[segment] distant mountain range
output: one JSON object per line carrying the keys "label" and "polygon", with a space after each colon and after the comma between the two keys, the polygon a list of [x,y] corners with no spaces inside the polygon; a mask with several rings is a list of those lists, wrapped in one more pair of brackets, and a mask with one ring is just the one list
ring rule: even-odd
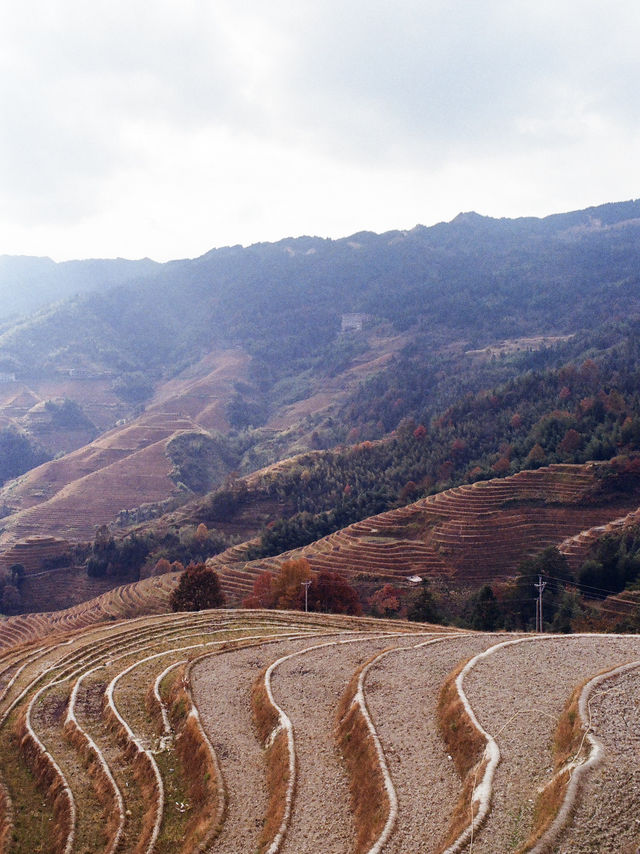
{"label": "distant mountain range", "polygon": [[[241,345],[264,362],[307,358],[331,344],[341,326],[341,314],[358,312],[368,314],[374,322],[388,321],[400,331],[417,324],[436,337],[460,336],[479,346],[501,337],[575,331],[617,314],[626,317],[640,310],[637,289],[639,265],[640,201],[629,201],[541,219],[493,219],[473,213],[461,214],[449,223],[377,235],[365,232],[340,240],[309,238],[284,239],[278,243],[216,249],[197,259],[159,264],[149,261],[77,261],[58,264],[41,258],[0,258],[0,287],[4,312],[38,310],[38,316],[14,326],[6,321],[0,341],[0,360],[26,372],[67,364],[72,357],[101,369],[173,370],[176,363],[185,364],[213,345]],[[43,306],[64,300],[49,309]]]}
{"label": "distant mountain range", "polygon": [[[217,508],[242,489],[236,485],[263,468],[273,493],[261,485],[254,511],[249,500],[208,520],[227,537],[262,537],[259,557],[294,548],[365,517],[461,483],[555,463],[582,463],[640,451],[640,201],[627,201],[544,218],[494,219],[466,212],[448,223],[377,235],[365,231],[340,240],[301,237],[250,246],[216,249],[199,258],[159,264],[149,261],[77,261],[58,264],[42,258],[0,258],[0,289],[4,318],[0,323],[0,441],[0,449],[17,447],[0,492],[0,537],[6,548],[34,534],[52,534],[78,542],[91,540],[98,525],[111,525],[119,534],[191,499],[209,495]],[[164,520],[165,529],[195,523],[201,504],[176,521]],[[303,462],[274,465],[298,454]]]}
{"label": "distant mountain range", "polygon": [[46,257],[0,255],[0,320],[15,315],[29,314],[48,304],[88,291],[98,290],[129,282],[135,282],[157,273],[161,265],[148,259],[137,261],[117,260],[82,260],[57,263]]}

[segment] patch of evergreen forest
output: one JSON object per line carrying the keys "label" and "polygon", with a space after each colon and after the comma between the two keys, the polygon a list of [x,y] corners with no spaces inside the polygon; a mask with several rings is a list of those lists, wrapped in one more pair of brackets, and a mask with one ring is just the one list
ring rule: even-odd
{"label": "patch of evergreen forest", "polygon": [[[636,454],[640,449],[640,322],[611,324],[591,336],[581,336],[553,350],[531,355],[542,362],[561,361],[561,366],[526,371],[496,386],[462,394],[455,403],[438,412],[433,412],[427,395],[414,395],[421,371],[420,358],[403,358],[359,390],[341,411],[342,431],[352,437],[353,444],[302,455],[262,479],[261,489],[281,502],[286,514],[262,533],[260,547],[253,551],[252,558],[272,555],[310,542],[355,521],[465,482],[509,475],[521,470],[557,463],[579,463]],[[207,498],[204,511],[210,521],[221,520],[237,506],[252,499],[251,493],[228,486]],[[374,441],[359,437],[394,412],[398,421],[388,437]],[[458,389],[475,385],[479,375],[460,371],[455,375]],[[496,371],[510,371],[506,366],[497,366]],[[372,385],[378,393],[365,389]]]}

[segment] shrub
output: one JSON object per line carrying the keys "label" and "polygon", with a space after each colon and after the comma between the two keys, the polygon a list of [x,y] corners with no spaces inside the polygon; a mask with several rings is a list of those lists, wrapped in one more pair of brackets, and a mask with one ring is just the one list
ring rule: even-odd
{"label": "shrub", "polygon": [[308,591],[308,611],[315,611],[359,616],[362,611],[357,591],[350,585],[346,579],[337,573],[333,573],[325,570],[314,576]]}
{"label": "shrub", "polygon": [[178,585],[172,593],[170,599],[170,604],[173,611],[199,611],[205,609],[221,607],[226,603],[221,589],[217,573],[203,564],[188,566],[180,578]]}
{"label": "shrub", "polygon": [[400,609],[402,600],[402,595],[400,590],[387,583],[373,594],[369,600],[369,607],[374,615],[382,617],[391,617],[396,615]]}
{"label": "shrub", "polygon": [[423,579],[419,590],[416,595],[412,597],[407,614],[407,618],[411,621],[433,623],[440,624],[444,622],[443,616],[440,612],[434,597],[430,589],[428,579]]}

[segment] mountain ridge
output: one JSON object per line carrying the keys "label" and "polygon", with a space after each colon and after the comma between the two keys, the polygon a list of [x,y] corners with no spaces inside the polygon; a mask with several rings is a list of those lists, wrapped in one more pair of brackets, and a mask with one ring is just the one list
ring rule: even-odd
{"label": "mountain ridge", "polygon": [[[281,528],[294,530],[299,514],[310,513],[318,529],[351,522],[419,494],[551,462],[580,462],[633,452],[640,447],[637,319],[640,313],[640,201],[627,201],[544,218],[496,219],[467,211],[448,223],[379,235],[363,231],[339,240],[305,237],[211,250],[203,256],[156,265],[145,278],[81,294],[0,331],[0,429],[21,431],[36,442],[40,431],[56,459],[0,487],[2,541],[6,546],[37,531],[87,541],[98,526],[111,524],[120,536],[122,518],[136,520],[139,506],[162,508],[210,488],[224,494],[225,478],[238,479],[282,459],[313,450],[322,452],[313,476],[326,485],[324,499],[285,473],[275,490],[288,491]],[[75,412],[77,423],[97,425],[98,437],[82,447],[82,432],[55,435],[42,413]],[[386,439],[374,452],[364,446],[379,439]],[[362,447],[358,464],[351,448]],[[413,441],[413,430],[427,439]]]}

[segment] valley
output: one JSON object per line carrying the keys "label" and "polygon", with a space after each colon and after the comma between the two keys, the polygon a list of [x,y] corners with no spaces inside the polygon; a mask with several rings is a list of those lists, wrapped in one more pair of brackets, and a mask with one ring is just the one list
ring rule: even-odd
{"label": "valley", "polygon": [[[6,328],[0,336],[0,364],[5,370],[0,411],[7,439],[17,436],[52,457],[0,485],[0,566],[11,589],[10,567],[23,565],[27,578],[8,592],[5,613],[66,610],[122,584],[152,575],[159,557],[202,559],[219,571],[228,601],[241,605],[261,572],[276,572],[284,559],[303,555],[315,571],[337,571],[355,581],[365,599],[383,583],[406,586],[409,575],[429,579],[437,596],[449,598],[454,619],[462,618],[462,603],[488,583],[502,596],[523,561],[551,546],[561,548],[575,577],[603,535],[631,527],[638,501],[634,475],[607,468],[613,458],[631,470],[640,439],[633,278],[637,222],[635,202],[597,208],[601,228],[577,229],[581,217],[594,223],[594,210],[536,221],[496,221],[470,214],[433,228],[331,241],[308,238],[213,251],[198,259],[142,268],[119,266],[117,282],[94,287]],[[118,542],[141,541],[138,561],[94,578],[84,570],[96,535],[105,527]],[[529,271],[532,252],[546,259],[547,272],[532,290]],[[560,295],[578,284],[591,313]],[[192,531],[202,522],[210,533],[207,547],[196,549]],[[594,260],[606,247],[608,264],[583,265],[580,252]],[[609,475],[621,488],[602,486]],[[626,321],[615,320],[624,303]]]}
{"label": "valley", "polygon": [[[3,320],[0,344],[0,853],[146,854],[241,851],[344,854],[493,852],[636,852],[640,843],[636,782],[640,647],[640,202],[624,202],[538,220],[496,220],[469,213],[437,226],[329,241],[313,237],[214,250],[195,260],[57,268],[52,262],[6,264],[0,272],[33,287],[33,313]],[[205,566],[219,580],[222,607],[173,613],[186,565]],[[58,303],[45,302],[55,281],[77,290]]]}

